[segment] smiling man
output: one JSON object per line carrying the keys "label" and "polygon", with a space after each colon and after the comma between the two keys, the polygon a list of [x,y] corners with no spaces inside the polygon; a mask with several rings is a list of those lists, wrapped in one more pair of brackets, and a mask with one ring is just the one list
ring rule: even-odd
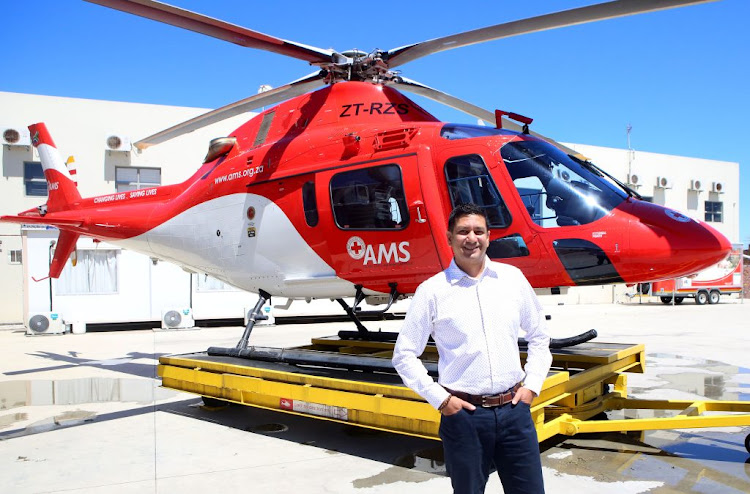
{"label": "smiling man", "polygon": [[[473,203],[456,206],[450,215],[447,235],[454,257],[449,267],[426,281],[417,289],[394,349],[393,364],[406,385],[422,396],[442,414],[439,433],[444,445],[446,467],[455,493],[483,493],[492,467],[497,469],[506,494],[517,493],[535,494],[544,492],[538,441],[529,406],[540,391],[552,361],[541,306],[530,284],[516,267],[490,261],[485,254],[490,242],[487,219],[483,209]],[[439,383],[433,380],[419,359],[430,337],[434,339],[439,355]],[[522,369],[517,341],[522,330],[528,343],[527,361]]]}

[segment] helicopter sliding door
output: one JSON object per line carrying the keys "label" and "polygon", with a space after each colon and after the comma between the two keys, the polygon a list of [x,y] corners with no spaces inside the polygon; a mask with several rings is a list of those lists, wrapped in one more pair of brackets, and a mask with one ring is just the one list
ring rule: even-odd
{"label": "helicopter sliding door", "polygon": [[324,230],[332,232],[327,241],[335,271],[341,277],[372,291],[389,293],[391,283],[398,283],[398,293],[413,293],[419,283],[441,269],[430,225],[427,219],[417,166],[417,155],[411,154],[319,173],[318,177],[329,184],[330,215],[322,215],[320,222],[330,221]]}

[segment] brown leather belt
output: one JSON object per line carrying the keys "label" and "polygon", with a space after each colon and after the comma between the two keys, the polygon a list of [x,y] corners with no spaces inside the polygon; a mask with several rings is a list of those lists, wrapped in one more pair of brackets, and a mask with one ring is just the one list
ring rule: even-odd
{"label": "brown leather belt", "polygon": [[517,390],[522,386],[519,382],[511,389],[503,393],[495,395],[474,395],[445,388],[450,394],[470,403],[474,405],[487,408],[503,406],[504,405],[511,402]]}

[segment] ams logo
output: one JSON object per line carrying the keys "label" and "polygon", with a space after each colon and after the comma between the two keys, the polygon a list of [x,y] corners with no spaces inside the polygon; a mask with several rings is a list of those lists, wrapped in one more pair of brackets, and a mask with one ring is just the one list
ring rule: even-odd
{"label": "ams logo", "polygon": [[408,249],[409,245],[408,241],[397,243],[371,245],[364,242],[362,238],[355,236],[349,239],[346,246],[348,253],[352,259],[357,260],[364,259],[363,264],[365,266],[369,264],[375,265],[397,263],[404,263],[410,261],[411,255]]}

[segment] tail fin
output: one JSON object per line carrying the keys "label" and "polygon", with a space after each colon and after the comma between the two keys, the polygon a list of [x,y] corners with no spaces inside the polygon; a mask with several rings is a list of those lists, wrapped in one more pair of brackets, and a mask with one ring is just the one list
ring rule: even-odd
{"label": "tail fin", "polygon": [[75,208],[82,198],[78,189],[59,153],[44,123],[37,123],[29,127],[33,146],[37,148],[48,185],[48,191],[47,212],[56,212]]}

